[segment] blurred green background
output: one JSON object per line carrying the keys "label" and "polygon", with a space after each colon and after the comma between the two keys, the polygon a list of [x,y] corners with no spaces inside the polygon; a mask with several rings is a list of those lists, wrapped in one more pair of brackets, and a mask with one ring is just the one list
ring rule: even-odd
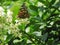
{"label": "blurred green background", "polygon": [[[0,3],[0,45],[60,45],[60,0],[1,0]],[[27,8],[27,10],[29,14],[30,17],[28,18],[23,19],[22,17],[22,19],[17,17],[22,5],[24,4],[22,3],[25,3]]]}

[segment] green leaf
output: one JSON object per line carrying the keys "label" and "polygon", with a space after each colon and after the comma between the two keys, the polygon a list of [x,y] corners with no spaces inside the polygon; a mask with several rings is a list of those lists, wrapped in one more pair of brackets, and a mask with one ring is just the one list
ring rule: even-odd
{"label": "green leaf", "polygon": [[38,7],[34,6],[35,5],[31,5],[29,6],[31,10],[38,11]]}
{"label": "green leaf", "polygon": [[30,5],[28,10],[31,15],[36,16],[38,15],[38,7],[34,6],[35,5]]}
{"label": "green leaf", "polygon": [[[14,23],[16,19],[19,11],[20,6],[18,5],[21,3],[15,2],[13,6],[12,5],[11,9],[13,12],[13,16],[12,14],[13,19],[12,19]],[[17,4],[17,5],[16,6],[16,4]]]}
{"label": "green leaf", "polygon": [[13,35],[11,34],[9,35],[7,35],[6,42],[9,42],[13,37]]}
{"label": "green leaf", "polygon": [[50,3],[50,5],[53,5],[54,4],[56,0],[52,0]]}
{"label": "green leaf", "polygon": [[43,36],[42,34],[41,41],[45,42],[47,40],[48,34],[49,33],[45,33]]}

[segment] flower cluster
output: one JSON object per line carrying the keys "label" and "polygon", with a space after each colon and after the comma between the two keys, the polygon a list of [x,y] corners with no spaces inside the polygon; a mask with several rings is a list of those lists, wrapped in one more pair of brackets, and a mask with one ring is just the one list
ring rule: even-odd
{"label": "flower cluster", "polygon": [[5,15],[4,10],[0,5],[0,16],[4,16]]}
{"label": "flower cluster", "polygon": [[[20,31],[20,28],[19,30],[18,26],[23,24],[27,25],[29,22],[27,18],[25,19],[16,19],[15,21],[15,25],[12,21],[13,17],[12,18],[13,12],[9,9],[7,9],[7,13],[6,13],[4,8],[0,6],[0,41],[1,39],[0,43],[2,41],[4,41],[6,44],[5,40],[6,41],[9,36],[10,39],[9,35],[13,36],[12,35],[15,37],[17,37],[21,38],[22,34]],[[26,29],[26,32],[28,32],[28,29]],[[7,36],[7,34],[8,34],[8,35]],[[19,35],[19,36],[18,37],[18,35]],[[9,39],[8,38],[8,40],[9,40]],[[3,42],[2,42],[2,43],[3,43]]]}

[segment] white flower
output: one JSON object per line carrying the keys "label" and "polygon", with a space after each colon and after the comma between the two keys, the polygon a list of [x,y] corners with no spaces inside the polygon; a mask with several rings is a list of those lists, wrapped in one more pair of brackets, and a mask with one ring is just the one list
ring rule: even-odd
{"label": "white flower", "polygon": [[0,6],[0,16],[4,16],[5,14],[3,7]]}
{"label": "white flower", "polygon": [[4,10],[0,5],[0,13],[2,11],[3,13]]}
{"label": "white flower", "polygon": [[29,19],[27,18],[25,19],[21,19],[20,22],[23,23],[27,24],[31,22],[27,20]]}
{"label": "white flower", "polygon": [[21,25],[21,24],[20,20],[17,20],[16,18],[15,22],[15,26]]}
{"label": "white flower", "polygon": [[12,22],[12,16],[13,12],[8,9],[7,10],[7,20],[6,18],[7,22]]}
{"label": "white flower", "polygon": [[16,23],[20,22],[18,21],[20,20],[15,20]]}
{"label": "white flower", "polygon": [[6,40],[7,36],[8,35],[4,35],[4,40]]}
{"label": "white flower", "polygon": [[12,17],[7,17],[6,21],[8,22],[12,22]]}
{"label": "white flower", "polygon": [[45,7],[46,7],[43,3],[39,2],[37,3],[38,7],[44,6]]}
{"label": "white flower", "polygon": [[11,9],[7,9],[7,16],[12,16],[13,12],[11,11],[9,10]]}

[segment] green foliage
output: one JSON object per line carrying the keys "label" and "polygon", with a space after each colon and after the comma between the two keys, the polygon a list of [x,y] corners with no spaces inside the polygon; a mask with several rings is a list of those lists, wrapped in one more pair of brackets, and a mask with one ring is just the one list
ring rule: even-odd
{"label": "green foliage", "polygon": [[[4,0],[0,1],[1,8],[2,7],[3,7],[5,11],[6,14],[4,15],[6,16],[0,16],[0,45],[60,45],[60,0]],[[20,19],[16,16],[18,16],[18,12],[20,11],[21,6],[25,1],[28,12],[30,16],[29,18],[24,19]],[[12,18],[8,16],[7,17],[7,13],[6,13],[8,8],[10,10],[13,12],[12,17]],[[12,21],[9,20],[10,19],[12,19]],[[1,10],[0,12],[1,13]],[[1,15],[3,14],[0,14]],[[8,21],[7,20],[8,18]]]}

